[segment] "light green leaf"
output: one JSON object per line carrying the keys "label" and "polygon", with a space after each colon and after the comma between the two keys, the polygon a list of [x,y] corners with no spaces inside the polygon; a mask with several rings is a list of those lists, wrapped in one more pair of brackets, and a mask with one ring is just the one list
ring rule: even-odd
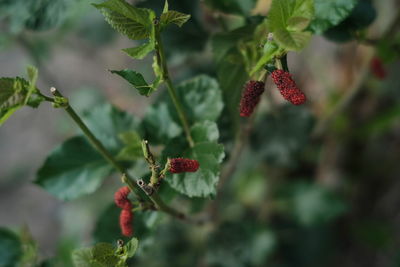
{"label": "light green leaf", "polygon": [[274,42],[276,41],[268,41],[264,46],[263,53],[262,57],[261,57],[253,68],[250,73],[250,75],[254,75],[255,73],[261,69],[270,61],[280,52],[278,45]]}
{"label": "light green leaf", "polygon": [[97,263],[93,262],[92,249],[93,248],[85,248],[81,249],[78,249],[73,251],[72,255],[72,259],[75,267],[105,267],[104,265]]}
{"label": "light green leaf", "polygon": [[168,12],[169,8],[168,0],[165,0],[164,8],[163,9],[163,13],[162,11],[163,14]]}
{"label": "light green leaf", "polygon": [[219,137],[219,133],[217,125],[215,122],[208,121],[205,121],[194,124],[191,128],[191,135],[195,143],[204,142],[210,142],[217,141]]}
{"label": "light green leaf", "polygon": [[115,266],[117,265],[119,261],[119,257],[115,255],[115,250],[113,246],[109,243],[105,243],[101,242],[102,243],[98,243],[92,248],[92,252],[93,260],[98,262],[104,265],[105,266]]}
{"label": "light green leaf", "polygon": [[146,82],[141,74],[135,71],[128,69],[118,71],[116,70],[111,70],[111,73],[119,75],[127,81],[137,89],[141,95],[149,96],[154,90],[150,85]]}
{"label": "light green leaf", "polygon": [[101,11],[105,18],[108,23],[115,29],[122,34],[126,35],[129,38],[134,40],[143,39],[151,37],[151,34],[154,27],[153,20],[155,18],[155,14],[152,10],[141,8],[137,8],[127,3],[123,0],[109,0],[99,4],[91,4]]}
{"label": "light green leaf", "polygon": [[53,151],[39,170],[35,182],[47,191],[62,200],[69,200],[77,198],[83,195],[92,193],[98,189],[103,181],[111,172],[112,168],[100,155],[97,151],[95,151],[85,138],[80,137],[74,137],[66,141]]}
{"label": "light green leaf", "polygon": [[313,0],[273,0],[269,14],[269,23],[270,29],[279,45],[288,50],[292,50],[297,51],[302,49],[306,45],[312,34],[302,30],[306,29],[314,15],[314,7]]}
{"label": "light green leaf", "polygon": [[150,41],[137,47],[122,49],[124,52],[134,59],[142,59],[148,54],[153,51],[155,47],[153,42]]}
{"label": "light green leaf", "polygon": [[21,259],[22,253],[22,248],[20,240],[16,234],[5,228],[0,228],[0,266],[9,267],[15,267],[19,266],[19,263]]}
{"label": "light green leaf", "polygon": [[130,160],[132,161],[142,157],[143,156],[142,151],[141,138],[138,133],[134,131],[129,131],[131,132],[126,132],[119,135],[120,139],[122,140],[125,145],[119,153],[118,152],[117,159],[120,160]]}
{"label": "light green leaf", "polygon": [[358,1],[356,0],[332,0],[328,1],[324,0],[315,0],[315,17],[312,21],[309,28],[314,32],[320,34],[324,32],[330,28],[337,25],[341,22],[348,16],[349,16],[351,12],[356,5]]}
{"label": "light green leaf", "polygon": [[187,14],[182,13],[177,11],[167,11],[167,12],[162,14],[160,18],[161,27],[163,28],[164,27],[172,23],[177,25],[180,27],[189,20],[191,16]]}
{"label": "light green leaf", "polygon": [[197,122],[206,120],[215,121],[219,116],[221,112],[223,107],[222,96],[221,91],[218,84],[216,80],[206,75],[202,75],[197,77],[190,80],[184,82],[180,84],[177,88],[178,93],[188,118],[192,122]]}
{"label": "light green leaf", "polygon": [[207,5],[216,10],[218,10],[224,13],[231,13],[241,15],[249,15],[250,11],[254,8],[257,2],[257,0],[205,0],[206,5]]}
{"label": "light green leaf", "polygon": [[134,256],[138,247],[138,239],[134,238],[133,238],[125,245],[126,247],[127,257],[130,258]]}
{"label": "light green leaf", "polygon": [[191,197],[208,197],[216,194],[216,187],[219,179],[220,169],[220,165],[225,155],[223,146],[214,142],[202,142],[197,144],[186,152],[183,156],[187,158],[195,159],[199,161],[200,166],[197,172],[168,175],[167,180],[171,187],[181,193]]}

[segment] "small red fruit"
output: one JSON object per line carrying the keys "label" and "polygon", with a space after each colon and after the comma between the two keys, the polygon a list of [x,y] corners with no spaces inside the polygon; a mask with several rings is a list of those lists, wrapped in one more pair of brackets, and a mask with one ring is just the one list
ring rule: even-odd
{"label": "small red fruit", "polygon": [[370,67],[371,71],[374,76],[379,79],[382,80],[386,78],[387,74],[383,64],[380,58],[376,57],[375,57],[371,60]]}
{"label": "small red fruit", "polygon": [[265,85],[264,82],[260,81],[248,81],[245,86],[240,103],[240,116],[245,117],[249,117],[253,112],[255,108],[259,102],[261,98],[261,96],[265,89]]}
{"label": "small red fruit", "polygon": [[117,206],[123,209],[131,209],[132,207],[132,205],[129,199],[128,198],[130,191],[129,187],[125,186],[123,187],[121,187],[114,195],[114,200]]}
{"label": "small red fruit", "polygon": [[281,94],[284,98],[285,99],[290,102],[294,105],[299,105],[303,104],[306,100],[306,96],[305,95],[297,86],[295,82],[292,78],[291,74],[283,70],[274,70],[276,71],[272,72],[271,76],[274,82],[277,86]]}
{"label": "small red fruit", "polygon": [[171,173],[176,173],[191,172],[195,172],[198,170],[199,166],[199,162],[196,160],[180,158],[173,158],[168,161],[170,161],[170,165],[169,170]]}
{"label": "small red fruit", "polygon": [[133,219],[133,214],[131,210],[129,209],[122,209],[120,215],[119,221],[122,234],[125,236],[129,237],[133,235],[133,227],[132,223]]}

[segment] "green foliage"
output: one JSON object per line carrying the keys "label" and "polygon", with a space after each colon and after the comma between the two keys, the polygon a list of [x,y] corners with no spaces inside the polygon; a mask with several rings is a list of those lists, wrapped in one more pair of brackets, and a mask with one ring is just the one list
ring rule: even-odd
{"label": "green foliage", "polygon": [[0,78],[0,126],[18,109],[26,105],[35,108],[44,100],[41,96],[37,94],[38,92],[35,86],[36,81],[37,77],[37,71],[33,68],[29,68],[28,70],[30,78],[29,82],[24,79],[19,77],[13,78],[5,78],[7,77]]}
{"label": "green foliage", "polygon": [[178,94],[188,118],[191,123],[207,120],[214,121],[218,119],[222,110],[223,106],[221,91],[218,84],[216,80],[206,75],[202,75],[189,80],[182,83],[177,87]]}
{"label": "green foliage", "polygon": [[126,260],[133,257],[136,251],[138,245],[138,241],[136,238],[132,238],[127,244],[120,248],[115,249],[111,244],[107,243],[97,243],[94,247],[81,249],[74,251],[72,256],[75,267],[127,267]]}
{"label": "green foliage", "polygon": [[311,36],[311,32],[304,31],[311,21],[314,15],[314,2],[311,0],[273,0],[269,14],[269,26],[271,31],[274,35],[274,39],[279,43],[279,45],[288,50],[298,51],[304,48]]}
{"label": "green foliage", "polygon": [[21,242],[18,236],[9,230],[5,228],[0,228],[0,266],[5,267],[17,267],[21,259],[22,253],[22,247]]}
{"label": "green foliage", "polygon": [[314,33],[320,34],[324,32],[328,29],[339,24],[341,22],[348,16],[355,6],[358,0],[334,0],[330,1],[320,0],[315,0],[315,17],[309,27]]}
{"label": "green foliage", "polygon": [[200,167],[198,171],[194,173],[171,174],[167,176],[167,180],[170,186],[179,192],[190,197],[203,197],[214,196],[216,193],[216,186],[219,180],[220,168],[220,164],[225,157],[223,145],[216,143],[219,136],[218,129],[215,123],[208,121],[192,125],[191,132],[196,143],[193,148],[183,148],[178,145],[179,143],[173,140],[165,149],[164,154],[169,157],[183,157],[199,160]]}
{"label": "green foliage", "polygon": [[155,49],[155,45],[153,41],[149,41],[149,42],[143,44],[137,47],[122,49],[124,52],[134,59],[142,59]]}
{"label": "green foliage", "polygon": [[123,0],[109,0],[99,4],[93,4],[96,8],[100,10],[105,17],[106,21],[117,31],[131,39],[136,40],[150,38],[154,27],[153,22],[155,15],[152,10],[134,7],[127,3]]}
{"label": "green foliage", "polygon": [[169,25],[170,24],[175,24],[180,27],[184,24],[190,19],[190,15],[186,14],[177,11],[171,10],[170,12],[169,8],[168,1],[166,0],[164,7],[163,13],[161,14],[160,19],[161,29]]}
{"label": "green foliage", "polygon": [[141,138],[138,133],[134,131],[130,131],[130,132],[121,133],[119,136],[125,146],[122,149],[118,154],[117,157],[118,160],[130,160],[132,161],[140,158],[144,155],[142,153]]}
{"label": "green foliage", "polygon": [[54,150],[48,157],[38,172],[35,182],[47,191],[62,200],[69,200],[77,198],[81,196],[95,192],[100,186],[103,181],[111,172],[112,168],[92,147],[84,137],[73,137],[65,142]]}
{"label": "green foliage", "polygon": [[257,2],[256,0],[206,0],[205,3],[212,8],[221,12],[225,13],[229,13],[241,15],[245,15],[243,16],[249,15],[250,11],[254,8]]}
{"label": "green foliage", "polygon": [[18,33],[25,29],[34,30],[47,30],[55,27],[61,24],[68,17],[71,7],[75,4],[76,0],[71,1],[69,0],[5,0],[0,2],[0,19],[5,18],[8,22],[10,31],[14,33]]}

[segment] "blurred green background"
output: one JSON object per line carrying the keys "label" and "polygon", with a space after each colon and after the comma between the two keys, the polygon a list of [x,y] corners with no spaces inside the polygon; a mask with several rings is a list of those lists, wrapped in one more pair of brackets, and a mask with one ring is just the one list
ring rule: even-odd
{"label": "blurred green background", "polygon": [[[174,203],[193,213],[207,214],[212,220],[201,227],[183,223],[162,214],[147,212],[135,215],[135,232],[140,241],[139,249],[132,261],[132,266],[262,266],[283,267],[344,266],[400,267],[400,80],[399,52],[380,47],[381,54],[386,51],[385,66],[388,75],[382,82],[369,73],[368,61],[375,49],[344,38],[338,43],[316,35],[302,53],[290,53],[288,59],[290,70],[310,100],[305,107],[293,107],[284,103],[275,87],[269,84],[270,90],[263,100],[248,144],[243,150],[236,168],[214,200],[180,198]],[[39,68],[39,86],[44,91],[53,85],[68,96],[73,107],[82,112],[107,101],[139,118],[143,117],[146,107],[162,95],[162,89],[150,98],[142,97],[120,78],[110,73],[108,69],[134,68],[151,78],[151,60],[133,61],[119,50],[135,45],[132,41],[116,33],[87,0],[1,0],[0,5],[0,76],[17,76],[23,74],[28,63]],[[73,249],[90,245],[97,241],[116,241],[118,210],[112,203],[113,194],[120,185],[118,179],[108,179],[96,194],[65,203],[59,201],[31,182],[49,151],[62,141],[76,133],[77,129],[63,113],[44,104],[33,112],[28,108],[21,109],[0,128],[0,226],[10,228],[26,240],[35,239],[42,266],[72,266],[70,254]],[[268,12],[270,0],[216,1],[170,0],[170,8],[193,15],[191,19],[182,29],[172,28],[166,32],[164,37],[173,79],[177,82],[201,73],[218,76],[211,45],[211,37],[221,31],[235,29]],[[372,1],[377,17],[365,31],[370,38],[380,38],[397,15],[400,5],[398,0]],[[228,155],[233,147],[233,140],[222,117],[218,124]],[[129,1],[160,11],[163,5],[161,0]],[[398,26],[390,39],[399,40]]]}

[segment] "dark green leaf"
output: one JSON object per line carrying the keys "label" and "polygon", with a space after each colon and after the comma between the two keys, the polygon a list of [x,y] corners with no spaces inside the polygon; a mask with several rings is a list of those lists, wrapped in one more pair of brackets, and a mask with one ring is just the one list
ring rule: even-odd
{"label": "dark green leaf", "polygon": [[116,266],[119,261],[119,257],[116,256],[114,247],[109,243],[98,243],[92,248],[92,252],[93,260],[98,262],[104,265],[105,266]]}
{"label": "dark green leaf", "polygon": [[119,71],[115,70],[111,70],[111,73],[117,74],[123,78],[136,88],[142,96],[143,95],[148,96],[154,91],[152,87],[146,82],[141,74],[132,70],[128,69],[126,69]]}
{"label": "dark green leaf", "polygon": [[341,22],[348,16],[355,6],[358,0],[332,0],[328,1],[324,0],[315,0],[315,17],[310,25],[310,29],[315,33],[320,34],[324,32],[328,29],[339,24]]}
{"label": "dark green leaf", "polygon": [[77,198],[83,195],[92,193],[98,189],[103,181],[111,172],[112,168],[88,142],[84,137],[73,137],[65,142],[54,150],[46,160],[42,167],[39,169],[35,183],[37,183],[49,192],[62,200],[69,200]]}
{"label": "dark green leaf", "polygon": [[254,8],[257,2],[257,0],[207,0],[204,2],[212,8],[215,9],[224,13],[229,13],[243,15],[249,15],[250,11]]}
{"label": "dark green leaf", "polygon": [[21,258],[22,254],[22,248],[21,243],[17,235],[5,228],[0,228],[0,266],[5,267],[15,267],[19,266],[19,262]]}
{"label": "dark green leaf", "polygon": [[137,47],[122,49],[124,52],[134,59],[142,59],[148,54],[154,50],[154,42],[150,41]]}
{"label": "dark green leaf", "polygon": [[197,122],[207,120],[215,121],[219,116],[222,110],[223,106],[221,91],[218,84],[216,80],[206,75],[202,75],[182,83],[177,87],[177,90],[187,115],[189,120],[192,122]]}
{"label": "dark green leaf", "polygon": [[154,26],[153,23],[153,19],[155,18],[155,14],[152,10],[134,7],[127,3],[123,0],[109,0],[99,4],[92,4],[102,12],[105,17],[106,21],[115,29],[122,34],[126,35],[129,38],[134,40],[143,39],[151,37]]}
{"label": "dark green leaf", "polygon": [[162,14],[160,18],[161,27],[164,27],[172,23],[177,25],[180,27],[190,19],[190,15],[186,14],[176,11],[170,10],[172,11],[166,11],[168,12]]}

